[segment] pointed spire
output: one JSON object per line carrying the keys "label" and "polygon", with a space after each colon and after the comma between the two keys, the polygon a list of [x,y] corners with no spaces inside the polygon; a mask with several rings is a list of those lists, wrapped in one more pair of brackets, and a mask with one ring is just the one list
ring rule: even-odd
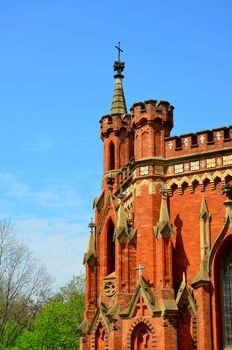
{"label": "pointed spire", "polygon": [[200,211],[200,217],[201,221],[203,218],[203,220],[207,218],[205,217],[209,217],[209,214],[207,204],[205,198],[202,198],[201,206]]}
{"label": "pointed spire", "polygon": [[110,114],[113,115],[118,114],[123,115],[127,113],[126,103],[125,100],[122,82],[122,80],[124,77],[122,73],[124,69],[125,65],[124,62],[121,62],[120,57],[120,52],[124,51],[120,48],[120,43],[119,41],[118,46],[114,46],[118,49],[118,59],[119,60],[114,63],[114,71],[118,72],[114,75],[115,80],[116,79],[115,83],[115,87],[113,96],[111,110]]}
{"label": "pointed spire", "polygon": [[197,306],[190,289],[188,287],[186,281],[186,275],[184,271],[183,274],[183,278],[181,284],[177,293],[176,300],[177,307],[181,309],[183,300],[185,301],[185,304],[188,300],[187,306],[188,304],[188,309],[189,307],[196,316],[197,312]]}
{"label": "pointed spire", "polygon": [[167,205],[166,198],[167,190],[162,188],[160,191],[162,194],[160,212],[159,221],[157,224],[154,228],[154,230],[156,238],[167,237],[169,237],[173,231],[172,225],[170,222],[169,214]]}
{"label": "pointed spire", "polygon": [[95,226],[91,218],[91,223],[89,225],[90,229],[90,233],[89,238],[87,252],[85,253],[84,262],[90,265],[94,265],[97,257],[95,247],[94,236],[93,229]]}
{"label": "pointed spire", "polygon": [[[210,248],[210,215],[208,210],[207,203],[205,198],[202,198],[200,212],[199,219],[200,217],[200,243],[201,253],[201,257],[202,265],[204,260],[208,261],[207,260],[209,254]],[[207,262],[205,262],[204,265],[207,265]],[[206,266],[203,268],[206,269]]]}
{"label": "pointed spire", "polygon": [[125,197],[125,195],[122,190],[122,187],[118,195],[119,200],[119,204],[117,214],[117,224],[114,233],[114,241],[117,243],[127,243],[135,239],[135,237],[137,230],[133,229],[131,220],[127,220],[126,211],[125,213],[123,201]]}
{"label": "pointed spire", "polygon": [[123,230],[123,228],[126,232],[128,231],[127,222],[127,221],[124,209],[123,204],[124,203],[120,202],[118,212],[118,216],[117,229],[119,230]]}
{"label": "pointed spire", "polygon": [[207,265],[208,265],[208,259],[210,251],[210,212],[209,214],[207,203],[205,198],[202,198],[200,212],[199,216],[200,226],[200,255],[201,259],[200,264],[200,268],[199,270],[192,281],[191,284],[194,288],[198,288],[198,287],[209,283],[210,279],[209,277]]}
{"label": "pointed spire", "polygon": [[160,192],[162,193],[161,206],[160,211],[159,222],[169,222],[169,214],[167,206],[166,198],[167,190],[165,189],[161,189]]}
{"label": "pointed spire", "polygon": [[232,227],[232,185],[230,184],[224,184],[222,187],[222,194],[226,194],[227,198],[224,202],[224,204],[226,207],[226,215],[225,219],[227,220],[228,218],[230,222],[230,227]]}
{"label": "pointed spire", "polygon": [[125,242],[128,240],[129,236],[129,231],[127,221],[126,214],[124,210],[123,200],[125,197],[121,189],[120,192],[118,196],[119,200],[119,205],[117,217],[117,225],[114,233],[115,237],[115,240],[119,240],[120,241]]}

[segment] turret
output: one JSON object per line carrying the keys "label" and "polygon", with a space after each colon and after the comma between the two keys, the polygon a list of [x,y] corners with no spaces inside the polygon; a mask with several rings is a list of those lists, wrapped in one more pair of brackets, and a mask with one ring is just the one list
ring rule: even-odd
{"label": "turret", "polygon": [[150,157],[163,157],[165,154],[165,147],[164,138],[169,136],[170,132],[173,127],[173,110],[174,108],[169,102],[165,101],[148,100],[148,101],[136,103],[132,106],[131,110],[132,114],[132,126],[134,131],[135,153],[135,159],[145,158]]}
{"label": "turret", "polygon": [[115,81],[115,85],[112,102],[110,114],[102,117],[100,121],[100,129],[101,127],[100,136],[104,143],[104,174],[110,171],[116,176],[116,186],[118,182],[117,178],[121,168],[125,166],[133,155],[133,144],[131,130],[131,116],[127,114],[127,111],[122,82],[124,77],[122,73],[126,64],[120,60],[120,54],[121,50],[120,45],[116,47],[119,51],[118,61],[115,62],[113,67],[116,74],[114,75]]}

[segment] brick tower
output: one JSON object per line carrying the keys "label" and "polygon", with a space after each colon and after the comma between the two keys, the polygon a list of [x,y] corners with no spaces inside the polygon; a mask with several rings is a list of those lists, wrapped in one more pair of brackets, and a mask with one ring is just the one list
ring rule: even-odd
{"label": "brick tower", "polygon": [[90,233],[87,251],[84,256],[84,263],[86,267],[86,305],[84,321],[79,328],[81,336],[81,350],[133,350],[148,349],[171,350],[212,350],[231,349],[232,345],[232,171],[232,127],[225,127],[177,136],[169,136],[173,125],[173,106],[167,101],[150,100],[133,104],[128,115],[122,85],[124,65],[119,56],[118,61],[114,63],[115,76],[115,86],[110,114],[102,117],[100,121],[100,133],[104,148],[104,170],[102,182],[102,193],[94,201],[95,221],[90,224]]}

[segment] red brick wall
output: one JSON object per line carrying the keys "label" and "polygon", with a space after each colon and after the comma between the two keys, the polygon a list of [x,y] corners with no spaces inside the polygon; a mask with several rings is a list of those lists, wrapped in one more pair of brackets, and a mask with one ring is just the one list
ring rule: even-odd
{"label": "red brick wall", "polygon": [[[128,306],[139,280],[136,268],[140,262],[144,266],[143,275],[160,309],[153,316],[147,308],[143,316],[137,309],[129,318],[119,317],[113,322],[105,315],[107,321],[109,345],[110,350],[131,349],[131,337],[136,331],[139,322],[143,322],[148,326],[152,342],[152,348],[162,350],[177,350],[179,341],[179,350],[186,349],[221,350],[222,331],[220,315],[220,294],[216,290],[220,288],[218,279],[220,263],[219,258],[221,250],[220,244],[215,251],[212,262],[212,272],[210,276],[210,283],[192,288],[191,283],[200,269],[201,258],[200,237],[200,221],[199,217],[202,199],[205,198],[210,216],[210,239],[212,247],[223,227],[225,214],[224,197],[221,192],[222,184],[231,181],[231,165],[229,157],[232,153],[232,128],[222,128],[174,137],[169,137],[173,124],[173,107],[166,101],[159,102],[151,100],[132,105],[132,114],[123,119],[119,116],[104,116],[101,120],[101,137],[104,143],[104,159],[103,194],[101,202],[96,208],[96,241],[97,263],[94,274],[87,266],[86,290],[87,296],[85,317],[94,323],[91,300],[95,300],[96,307],[103,301],[108,309],[118,304],[121,313]],[[116,209],[118,205],[117,198],[119,187],[126,193],[125,204],[126,215],[132,219],[133,228],[138,231],[133,242],[122,243],[116,242],[115,249],[116,294],[110,298],[104,296],[103,279],[107,274],[107,265],[109,261],[107,246],[107,234],[109,219],[117,226],[117,217],[111,204],[106,208],[107,197],[110,192]],[[185,272],[186,284],[198,311],[196,315],[190,314],[185,326],[179,328],[178,323],[184,308],[176,312],[161,312],[162,299],[167,299],[174,302]],[[155,238],[154,228],[159,222],[161,195],[159,191],[162,186],[166,186],[169,194],[167,199],[170,221],[173,225],[173,233],[170,238]],[[113,141],[115,152],[115,168],[112,174],[114,181],[113,189],[107,183],[110,167],[110,156],[109,145]],[[91,349],[91,339],[94,339],[94,326],[91,335],[86,335],[87,343],[82,345],[82,350]],[[223,238],[221,244],[232,235],[231,228]],[[141,167],[146,167],[146,173],[141,172]]]}

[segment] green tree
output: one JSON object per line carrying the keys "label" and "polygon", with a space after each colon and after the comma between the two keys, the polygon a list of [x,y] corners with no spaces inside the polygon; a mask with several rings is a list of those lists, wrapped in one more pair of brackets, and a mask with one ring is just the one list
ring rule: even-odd
{"label": "green tree", "polygon": [[67,285],[60,289],[59,293],[47,304],[43,308],[34,322],[33,331],[24,333],[16,342],[15,347],[11,350],[75,350],[79,348],[79,336],[77,332],[77,325],[80,324],[83,318],[84,306],[84,278],[82,274],[81,276],[74,276],[70,282]]}
{"label": "green tree", "polygon": [[26,246],[17,240],[12,223],[7,220],[0,220],[0,349],[2,350],[12,345],[15,341],[17,337],[29,327],[30,323],[49,296],[51,287],[51,280],[45,269],[41,266],[39,262],[34,259]]}

